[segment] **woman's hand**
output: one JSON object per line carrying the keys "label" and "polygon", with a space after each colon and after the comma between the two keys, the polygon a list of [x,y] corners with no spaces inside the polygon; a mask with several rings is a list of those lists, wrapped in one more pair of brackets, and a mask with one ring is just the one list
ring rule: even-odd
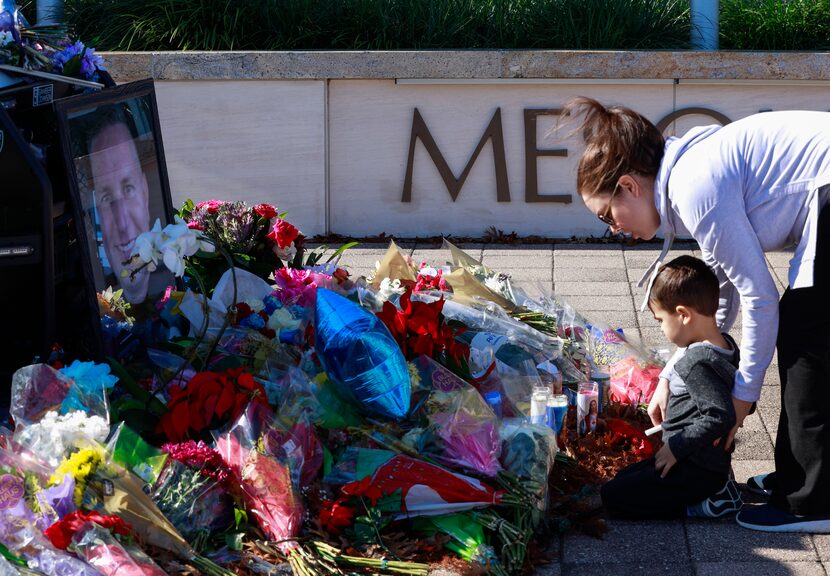
{"label": "woman's hand", "polygon": [[725,450],[730,451],[734,443],[734,439],[738,429],[743,426],[743,422],[752,409],[753,402],[744,401],[734,397],[732,398],[736,416],[736,424],[730,431],[727,437],[724,448]]}
{"label": "woman's hand", "polygon": [[660,378],[657,387],[647,408],[647,412],[654,426],[660,425],[664,421],[669,394],[669,381],[664,378]]}

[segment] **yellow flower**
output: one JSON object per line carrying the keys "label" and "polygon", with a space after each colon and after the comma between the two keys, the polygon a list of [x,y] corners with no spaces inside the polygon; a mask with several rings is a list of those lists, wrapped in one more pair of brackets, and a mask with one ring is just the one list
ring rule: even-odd
{"label": "yellow flower", "polygon": [[74,496],[76,505],[80,507],[83,501],[83,495],[85,491],[89,476],[95,472],[103,460],[103,453],[100,449],[88,448],[79,451],[64,459],[49,480],[49,486],[54,486],[62,482],[66,474],[71,475],[75,481],[75,489]]}

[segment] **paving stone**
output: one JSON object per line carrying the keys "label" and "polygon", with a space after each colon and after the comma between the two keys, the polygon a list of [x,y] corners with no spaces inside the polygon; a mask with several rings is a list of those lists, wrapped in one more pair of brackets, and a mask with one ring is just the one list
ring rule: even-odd
{"label": "paving stone", "polygon": [[647,327],[652,327],[659,328],[660,324],[655,318],[652,312],[648,310],[641,312],[638,309],[636,313],[639,325],[644,328]]}
{"label": "paving stone", "polygon": [[573,281],[563,280],[555,283],[554,288],[556,296],[630,296],[630,288],[627,282],[601,282]]}
{"label": "paving stone", "polygon": [[770,266],[776,268],[789,268],[790,262],[794,255],[794,248],[786,251],[770,252],[766,253],[765,256]]}
{"label": "paving stone", "polygon": [[761,390],[761,396],[758,402],[757,408],[757,412],[767,431],[774,441],[777,432],[780,413],[780,386],[764,386]]}
{"label": "paving stone", "polygon": [[484,256],[512,256],[516,254],[520,254],[529,256],[538,255],[549,255],[553,253],[554,248],[554,244],[531,244],[506,247],[502,245],[490,244],[483,244]]}
{"label": "paving stone", "polygon": [[765,560],[792,562],[802,561],[813,562],[819,560],[809,535],[789,533],[769,533],[750,530],[739,527],[732,518],[723,520],[687,520],[686,531],[692,559],[697,562],[755,562]]}
{"label": "paving stone", "polygon": [[580,282],[590,281],[628,282],[628,278],[625,269],[619,268],[588,268],[580,270],[568,269],[561,269],[554,266],[554,280],[559,281],[582,281]]}
{"label": "paving stone", "polygon": [[813,542],[818,554],[819,559],[826,562],[830,562],[830,534],[816,534],[812,536]]}
{"label": "paving stone", "polygon": [[593,243],[558,243],[553,246],[554,251],[560,252],[583,253],[589,255],[599,253],[606,253],[621,252],[625,249],[621,244],[614,244],[610,243],[606,244]]}
{"label": "paving stone", "polygon": [[[684,535],[683,525],[679,522],[635,522],[612,520],[608,524],[609,530],[601,540],[582,534],[566,534],[563,543],[562,561],[564,566],[573,564],[589,568],[591,564],[606,563],[612,560],[616,563],[644,563],[648,565],[655,559],[671,559],[676,562],[688,562],[689,558]],[[613,570],[609,570],[605,574],[618,574]]]}
{"label": "paving stone", "polygon": [[642,341],[647,347],[657,349],[668,349],[673,353],[677,347],[667,340],[659,327],[645,327],[641,326],[640,331],[642,335]]}
{"label": "paving stone", "polygon": [[610,255],[594,256],[585,257],[585,256],[568,256],[560,254],[555,254],[554,259],[554,267],[565,269],[571,268],[576,269],[582,269],[591,267],[612,268],[626,268],[626,262],[621,255],[614,256]]}
{"label": "paving stone", "polygon": [[546,255],[530,254],[526,255],[521,253],[510,255],[491,255],[485,250],[482,261],[485,265],[495,271],[513,270],[529,268],[536,269],[552,269],[553,256],[549,253]]}
{"label": "paving stone", "polygon": [[723,576],[727,574],[731,576],[825,576],[825,570],[820,562],[771,562],[758,561],[754,562],[694,562],[696,576]]}
{"label": "paving stone", "polygon": [[550,564],[536,567],[534,571],[534,576],[562,576],[562,568],[561,564],[557,563],[552,563]]}
{"label": "paving stone", "polygon": [[750,417],[745,420],[744,427],[738,431],[733,459],[746,460],[760,460],[773,459],[774,456],[772,440],[763,425],[758,418]]}
{"label": "paving stone", "polygon": [[[563,564],[561,575],[566,576],[694,576],[694,569],[692,563],[678,563],[664,562],[659,559],[648,558],[638,562],[622,563],[610,562],[591,564]],[[603,542],[599,541],[597,545],[602,546]],[[605,553],[613,554],[612,550]]]}
{"label": "paving stone", "polygon": [[629,311],[632,305],[632,301],[630,295],[616,296],[589,296],[571,296],[567,298],[568,302],[576,309],[581,312],[602,311]]}
{"label": "paving stone", "polygon": [[526,284],[531,284],[542,280],[552,291],[553,281],[553,274],[550,269],[540,268],[523,268],[525,269],[507,270],[503,270],[502,272],[509,275],[514,282],[518,282],[520,287],[524,288]]}

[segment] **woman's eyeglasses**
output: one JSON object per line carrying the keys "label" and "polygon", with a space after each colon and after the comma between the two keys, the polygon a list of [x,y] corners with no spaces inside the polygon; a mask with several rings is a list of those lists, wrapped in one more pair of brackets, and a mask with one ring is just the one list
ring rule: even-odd
{"label": "woman's eyeglasses", "polygon": [[614,220],[611,215],[611,212],[613,200],[619,190],[619,184],[618,182],[610,196],[608,204],[605,210],[601,213],[597,215],[598,219],[607,225],[612,227],[616,225]]}

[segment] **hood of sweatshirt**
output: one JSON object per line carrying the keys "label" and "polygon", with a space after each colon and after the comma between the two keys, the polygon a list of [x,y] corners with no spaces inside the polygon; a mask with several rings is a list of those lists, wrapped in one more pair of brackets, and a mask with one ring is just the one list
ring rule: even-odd
{"label": "hood of sweatshirt", "polygon": [[661,229],[664,239],[663,245],[660,253],[653,263],[648,267],[639,282],[638,287],[648,283],[643,302],[640,309],[642,311],[646,309],[652,285],[659,269],[671,247],[679,229],[686,232],[682,224],[676,222],[669,195],[669,181],[672,169],[686,150],[718,131],[723,126],[717,125],[711,125],[692,128],[681,137],[671,137],[667,139],[663,158],[655,180],[654,191],[655,206],[660,216],[661,224]]}

